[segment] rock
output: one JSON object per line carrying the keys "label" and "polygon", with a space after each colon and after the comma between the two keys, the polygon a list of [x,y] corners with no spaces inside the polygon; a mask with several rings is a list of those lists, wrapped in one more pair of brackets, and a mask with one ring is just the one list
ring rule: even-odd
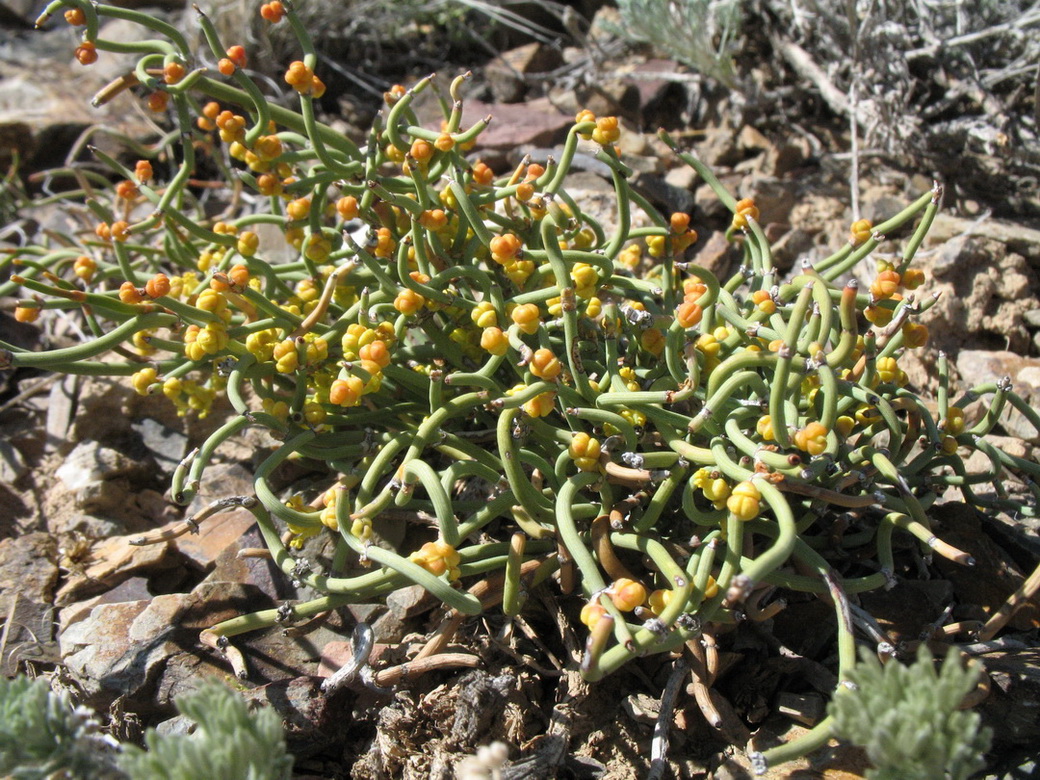
{"label": "rock", "polygon": [[132,397],[138,395],[120,378],[99,377],[80,380],[76,397],[71,435],[72,440],[78,442],[95,441],[107,444],[124,440],[131,435],[130,417],[124,412]]}
{"label": "rock", "polygon": [[[222,553],[255,524],[255,518],[248,510],[239,507],[215,513],[200,522],[198,533],[190,533],[175,539],[176,548],[202,569],[208,570]],[[189,518],[199,513],[213,502],[230,496],[253,495],[253,475],[240,464],[215,464],[205,470],[198,493],[184,515]]]}
{"label": "rock", "polygon": [[492,118],[490,126],[477,138],[478,149],[503,150],[512,150],[525,145],[536,146],[555,146],[562,142],[569,127],[573,122],[573,117],[562,113],[552,105],[547,98],[540,98],[521,104],[496,103],[490,104],[468,99],[464,104],[462,125],[466,127],[490,114]]}
{"label": "rock", "polygon": [[[592,172],[579,172],[568,178],[567,190],[574,198],[586,215],[599,223],[608,237],[617,230],[617,203],[614,189],[611,183]],[[631,227],[641,227],[649,224],[644,215],[633,208]]]}
{"label": "rock", "polygon": [[175,736],[187,736],[194,732],[196,724],[192,719],[184,715],[179,715],[172,718],[162,721],[155,726],[156,733],[164,737]]}
{"label": "rock", "polygon": [[1025,318],[1026,313],[1040,307],[1036,292],[1040,287],[1036,274],[1024,256],[1008,251],[1008,246],[992,240],[962,235],[942,245],[937,252],[922,252],[914,263],[926,273],[926,283],[917,294],[939,295],[937,302],[921,317],[932,333],[931,346],[954,354],[961,348],[1002,343],[1008,350],[1024,353],[1030,349],[1031,339]]}
{"label": "rock", "polygon": [[814,236],[799,227],[785,231],[780,238],[771,245],[773,264],[782,271],[787,271],[794,267],[801,258],[808,255],[814,247]]}
{"label": "rock", "polygon": [[[214,652],[199,646],[198,632],[223,620],[267,606],[271,603],[254,588],[230,583],[212,583],[198,588],[190,594],[169,594],[141,600],[96,606],[86,618],[70,626],[60,637],[63,660],[70,674],[79,685],[90,705],[99,708],[107,707],[117,696],[124,695],[140,709],[149,709],[166,667],[174,657],[186,655],[198,660],[191,668],[195,688],[208,676],[227,677],[228,670],[224,661]],[[172,695],[183,692],[167,681],[166,690],[169,695],[159,697],[158,703],[166,705]],[[177,663],[184,666],[183,657]]]}
{"label": "rock", "polygon": [[79,384],[79,376],[69,375],[52,385],[50,393],[45,426],[46,434],[46,447],[48,451],[52,451],[64,448],[68,440],[69,432],[74,416]]}
{"label": "rock", "polygon": [[919,638],[943,612],[953,594],[953,585],[947,580],[931,580],[927,581],[901,581],[889,591],[877,590],[860,594],[861,606],[875,618],[890,637],[897,641],[909,641]]}
{"label": "rock", "polygon": [[11,484],[17,481],[26,472],[27,468],[24,459],[18,449],[13,446],[7,441],[0,441],[0,482]]}
{"label": "rock", "polygon": [[386,604],[390,611],[403,620],[411,618],[424,613],[434,608],[438,603],[437,599],[420,585],[412,585],[399,588],[388,594],[386,598]]}
{"label": "rock", "polygon": [[[241,549],[265,547],[263,540],[255,524],[243,530],[239,536],[230,541],[211,563],[212,569],[207,576],[207,581],[226,581],[254,585],[263,592],[277,599],[291,599],[299,597],[298,590],[292,586],[290,578],[278,568],[270,557],[240,557],[238,553]],[[187,554],[198,564],[200,560],[196,552],[179,544],[180,549]],[[187,538],[182,536],[177,543]],[[213,549],[219,545],[212,544]]]}
{"label": "rock", "polygon": [[673,167],[666,172],[664,177],[665,183],[672,187],[692,192],[695,190],[697,181],[699,177],[693,168],[682,164],[681,166]]}
{"label": "rock", "polygon": [[[1011,456],[1028,460],[1034,460],[1034,447],[1020,438],[990,434],[986,436],[986,441]],[[968,474],[976,474],[992,472],[993,466],[988,456],[982,450],[973,450],[970,456],[963,464]]]}
{"label": "rock", "polygon": [[799,199],[798,187],[796,183],[784,181],[771,177],[762,176],[752,180],[746,196],[753,199],[760,212],[759,222],[763,225],[771,223],[791,224],[791,213],[794,205]]}
{"label": "rock", "polygon": [[40,664],[55,664],[60,662],[60,651],[56,640],[52,605],[48,602],[33,601],[14,591],[9,598],[4,598],[0,618],[4,619],[3,639],[0,643],[0,674],[7,678],[11,678],[18,674],[25,661]]}
{"label": "rock", "polygon": [[77,505],[86,511],[103,512],[120,507],[127,502],[133,481],[143,481],[152,475],[152,471],[146,463],[131,458],[119,451],[103,446],[98,441],[84,441],[75,447],[55,473],[69,491],[75,493]]}
{"label": "rock", "polygon": [[[963,380],[973,386],[996,381],[1005,376],[1011,377],[1013,389],[1029,407],[1035,410],[1040,407],[1040,359],[1025,357],[1005,351],[964,350],[957,355],[956,367]],[[1040,443],[1040,434],[1022,413],[1007,403],[1000,419],[1000,423],[1008,433],[1035,444]]]}
{"label": "rock", "polygon": [[[958,502],[947,502],[932,509],[929,514],[936,522],[935,533],[942,540],[971,555],[977,563],[970,568],[935,555],[935,564],[945,578],[953,582],[954,598],[960,612],[955,612],[955,618],[985,620],[997,610],[1014,591],[1022,585],[1025,576],[1008,553],[985,533],[983,524],[988,525],[992,522],[966,504]],[[1026,603],[1011,618],[1009,625],[1020,631],[1033,631],[1040,623],[1040,605]]]}
{"label": "rock", "polygon": [[681,66],[674,60],[650,59],[637,65],[632,72],[632,80],[637,90],[640,120],[642,127],[653,128],[662,126],[675,127],[681,120],[683,112],[677,110],[677,106],[682,106],[687,99],[683,85],[668,77],[680,70]]}
{"label": "rock", "polygon": [[628,80],[613,79],[576,88],[554,87],[549,90],[549,100],[556,109],[569,117],[571,122],[581,110],[589,110],[598,117],[609,116],[620,116],[636,125],[640,124],[640,94],[638,88]]}
{"label": "rock", "polygon": [[813,150],[807,138],[799,138],[789,139],[770,146],[763,158],[760,170],[767,176],[783,177],[801,167],[811,159]]}
{"label": "rock", "polygon": [[134,601],[149,600],[155,595],[149,587],[149,580],[143,576],[132,576],[116,586],[98,596],[75,602],[61,609],[59,613],[59,627],[62,632],[75,623],[88,617],[94,608],[102,604],[120,603]]}
{"label": "rock", "polygon": [[152,455],[162,472],[167,476],[171,475],[186,453],[188,441],[187,437],[181,430],[175,430],[152,418],[144,418],[131,424],[131,428],[139,435],[144,445]]}
{"label": "rock", "polygon": [[145,642],[135,651],[131,633],[135,619],[148,608],[150,599],[112,604],[104,604],[94,608],[86,619],[76,623],[61,634],[60,643],[63,659],[71,675],[78,681],[90,701],[97,701],[98,694],[107,693],[103,698],[105,705],[122,692],[133,698],[147,677],[158,656],[151,642]]}
{"label": "rock", "polygon": [[128,473],[135,465],[132,461],[125,457],[123,453],[101,446],[97,441],[86,441],[76,446],[55,473],[67,489],[77,491],[102,480]]}
{"label": "rock", "polygon": [[769,150],[772,146],[771,142],[757,129],[749,125],[745,125],[739,130],[736,141],[738,149],[746,154],[755,154]]}
{"label": "rock", "polygon": [[720,232],[712,232],[705,241],[703,236],[694,247],[692,262],[712,272],[719,278],[725,279],[730,272],[740,262],[742,255],[739,245],[726,240],[724,233]]}
{"label": "rock", "polygon": [[737,148],[736,140],[736,128],[730,125],[727,117],[719,124],[710,126],[705,129],[703,138],[695,144],[694,155],[703,162],[718,173],[717,169],[734,165],[740,161],[740,154]]}
{"label": "rock", "polygon": [[[186,600],[190,606],[177,626],[185,631],[176,652],[172,652],[157,681],[155,699],[158,704],[167,705],[178,697],[196,690],[207,677],[214,675],[226,680],[231,671],[228,662],[219,654],[202,647],[198,642],[198,631],[237,614],[246,614],[274,604],[253,587],[236,583],[202,582]],[[332,617],[327,623],[301,636],[277,627],[236,637],[232,640],[234,647],[242,652],[249,681],[261,684],[286,680],[287,674],[294,677],[315,672],[321,655],[320,647],[343,638],[342,630]],[[232,593],[237,611],[231,615],[223,612],[221,602],[226,603],[225,593]]]}
{"label": "rock", "polygon": [[[91,106],[89,98],[127,69],[126,61],[121,55],[99,51],[100,57],[95,66],[84,68],[73,60],[74,39],[64,28],[42,35],[34,35],[31,43],[12,46],[11,57],[0,60],[0,163],[17,153],[23,162],[23,174],[62,164],[66,153],[83,129],[96,124],[103,124],[115,132],[96,136],[95,143],[104,147],[106,152],[118,156],[121,152],[115,137],[146,138],[155,132],[142,117],[142,111],[133,105],[138,99],[128,90],[101,106]],[[148,32],[141,25],[110,23],[104,26],[101,37],[126,42],[139,39]],[[40,78],[40,61],[49,49],[57,59],[46,61],[47,78]]]}
{"label": "rock", "polygon": [[[48,604],[52,602],[58,577],[58,548],[55,538],[47,533],[35,532],[0,540],[0,594],[10,595],[16,593],[31,601]],[[6,615],[8,598],[0,598],[0,615]]]}
{"label": "rock", "polygon": [[991,218],[982,220],[966,219],[941,211],[935,218],[929,236],[931,242],[945,243],[960,237],[974,236],[978,239],[989,239],[1005,245],[1014,252],[1022,253],[1035,262],[1040,259],[1040,230],[1028,226],[1024,224]]}
{"label": "rock", "polygon": [[676,187],[670,184],[667,179],[652,172],[639,172],[631,181],[632,185],[654,205],[661,209],[667,215],[676,211],[690,213],[694,207],[694,198],[689,189]]}
{"label": "rock", "polygon": [[55,603],[60,606],[68,605],[75,601],[114,587],[138,572],[152,572],[178,565],[177,556],[169,556],[170,548],[169,542],[140,546],[132,545],[131,541],[137,539],[139,535],[130,535],[110,538],[94,545],[76,569],[72,571],[57,593]]}
{"label": "rock", "polygon": [[557,48],[538,42],[533,42],[505,52],[491,60],[485,68],[485,77],[497,102],[506,103],[515,103],[522,99],[527,90],[527,75],[551,71],[562,63],[561,54]]}
{"label": "rock", "polygon": [[20,27],[27,30],[32,29],[35,18],[34,10],[37,3],[33,0],[3,0],[0,4],[0,25]]}
{"label": "rock", "polygon": [[278,680],[245,692],[245,698],[252,703],[263,706],[270,706],[282,717],[288,749],[298,761],[307,757],[327,750],[328,746],[344,740],[352,724],[351,719],[343,717],[342,704],[336,697],[328,697],[321,692],[320,687],[322,680],[316,677],[302,676],[296,678]]}
{"label": "rock", "polygon": [[75,512],[68,514],[60,514],[49,519],[48,528],[52,533],[60,536],[77,535],[90,540],[99,540],[121,535],[126,531],[124,525],[116,521],[82,513]]}

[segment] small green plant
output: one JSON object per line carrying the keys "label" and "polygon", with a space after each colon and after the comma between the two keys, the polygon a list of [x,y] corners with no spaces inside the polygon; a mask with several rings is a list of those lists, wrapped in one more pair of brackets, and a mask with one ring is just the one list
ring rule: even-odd
{"label": "small green plant", "polygon": [[116,776],[109,760],[114,742],[99,732],[97,722],[89,711],[71,704],[67,695],[54,693],[45,679],[39,678],[34,680],[21,676],[10,680],[0,677],[0,776],[24,780],[42,780],[46,778],[72,778],[91,780]]}
{"label": "small green plant", "polygon": [[875,655],[863,649],[860,663],[849,673],[847,683],[839,688],[828,709],[838,735],[864,748],[875,768],[866,775],[871,780],[933,780],[937,778],[964,780],[985,766],[983,756],[990,746],[991,730],[981,727],[978,713],[957,710],[966,695],[976,688],[979,678],[978,666],[963,664],[956,648],[949,651],[939,672],[929,651],[923,644],[918,652],[916,663],[906,666],[894,661],[882,666]]}
{"label": "small green plant", "polygon": [[738,82],[733,56],[736,50],[735,39],[739,32],[742,20],[741,3],[736,0],[620,0],[617,5],[623,23],[615,32],[627,40],[650,44],[663,53],[673,57],[704,75],[716,79],[727,87],[734,88]]}
{"label": "small green plant", "polygon": [[294,759],[287,753],[281,721],[275,710],[264,708],[253,714],[239,695],[219,683],[214,682],[176,700],[178,711],[196,723],[195,732],[186,736],[163,736],[150,729],[145,738],[147,750],[127,745],[118,764],[133,780],[198,780],[202,778],[219,778],[223,780],[289,780]]}

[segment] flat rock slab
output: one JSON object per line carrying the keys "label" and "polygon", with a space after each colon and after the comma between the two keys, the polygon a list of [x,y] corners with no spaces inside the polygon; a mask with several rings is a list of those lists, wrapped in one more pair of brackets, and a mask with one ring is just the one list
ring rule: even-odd
{"label": "flat rock slab", "polygon": [[0,617],[7,617],[7,604],[16,593],[29,600],[40,603],[51,603],[58,576],[58,549],[56,540],[50,534],[39,532],[0,540]]}
{"label": "flat rock slab", "polygon": [[568,129],[574,122],[574,117],[562,113],[545,98],[540,98],[521,104],[501,103],[489,104],[474,100],[466,100],[464,104],[463,128],[489,115],[493,118],[490,125],[479,137],[479,148],[499,150],[512,150],[522,146],[546,146],[558,144],[565,136]]}
{"label": "flat rock slab", "polygon": [[124,695],[139,705],[148,705],[159,678],[172,657],[186,652],[207,661],[203,668],[193,669],[196,680],[200,680],[204,671],[223,676],[228,674],[227,667],[219,657],[199,644],[198,632],[219,622],[271,604],[256,588],[232,583],[214,583],[198,587],[191,594],[170,594],[135,601],[97,605],[85,619],[70,626],[59,639],[65,665],[94,707],[107,707],[117,696]]}

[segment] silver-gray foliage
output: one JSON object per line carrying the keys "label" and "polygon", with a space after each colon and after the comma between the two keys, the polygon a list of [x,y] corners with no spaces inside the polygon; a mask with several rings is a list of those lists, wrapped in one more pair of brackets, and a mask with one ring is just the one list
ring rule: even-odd
{"label": "silver-gray foliage", "polygon": [[241,697],[219,683],[212,683],[176,701],[178,710],[197,724],[194,733],[184,736],[163,736],[150,729],[145,738],[147,750],[128,745],[120,761],[121,768],[134,780],[194,780],[209,777],[225,780],[289,780],[294,759],[287,753],[281,719],[275,711],[266,708],[252,714]]}
{"label": "silver-gray foliage", "polygon": [[47,681],[41,678],[34,680],[21,676],[10,680],[0,677],[0,776],[23,780],[32,780],[55,777],[73,777],[83,780],[92,780],[117,776],[110,762],[112,740],[100,733],[98,724],[86,708],[73,707],[67,695],[52,692]]}
{"label": "silver-gray foliage", "polygon": [[872,780],[934,780],[938,778],[964,780],[984,766],[983,755],[990,745],[991,732],[981,728],[978,713],[956,709],[967,694],[977,686],[979,675],[977,668],[961,664],[958,651],[950,651],[938,672],[929,651],[922,644],[916,663],[906,666],[894,661],[882,666],[874,654],[864,651],[861,660],[848,675],[853,688],[840,687],[829,707],[837,735],[864,748],[875,768],[866,775]]}
{"label": "silver-gray foliage", "polygon": [[[765,0],[771,16],[779,22],[770,29],[770,39],[790,62],[797,62],[788,43],[796,45],[818,67],[817,86],[831,107],[852,119],[860,129],[865,146],[895,154],[938,147],[957,161],[958,148],[1021,157],[1017,162],[1035,169],[1036,161],[1024,151],[1036,143],[1038,118],[1023,112],[1036,78],[1036,64],[1040,51],[1040,7],[1032,0],[982,0],[972,3],[925,0]],[[829,90],[845,104],[837,105]]]}
{"label": "silver-gray foliage", "polygon": [[730,87],[737,86],[737,76],[733,57],[737,50],[736,41],[742,20],[741,5],[738,0],[618,0],[618,7],[623,25],[617,32],[627,39],[650,44],[660,51],[684,63],[703,75],[713,78]]}

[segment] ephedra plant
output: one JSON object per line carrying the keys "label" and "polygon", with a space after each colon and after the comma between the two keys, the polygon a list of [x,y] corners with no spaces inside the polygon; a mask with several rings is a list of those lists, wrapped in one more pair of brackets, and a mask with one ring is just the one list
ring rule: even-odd
{"label": "ephedra plant", "polygon": [[[588,635],[581,672],[594,682],[641,656],[685,649],[702,659],[701,640],[742,619],[764,620],[783,605],[759,603],[765,586],[826,595],[834,605],[842,680],[857,661],[846,598],[894,583],[896,536],[967,566],[971,558],[933,534],[929,509],[953,485],[975,506],[1034,514],[1038,465],[1004,453],[985,440],[1008,404],[1040,423],[1006,380],[956,393],[940,358],[937,405],[931,407],[908,387],[898,358],[928,340],[921,316],[933,302],[915,257],[940,203],[938,185],[877,226],[859,220],[834,254],[785,281],[774,267],[754,202],[733,196],[700,162],[660,134],[679,162],[692,166],[734,216],[726,235],[744,250],[741,268],[725,280],[683,258],[698,237],[686,213],[662,214],[628,183],[630,171],[618,151],[619,120],[580,112],[557,155],[499,174],[469,153],[488,120],[462,127],[462,76],[442,95],[443,122],[422,127],[412,109],[416,94],[438,88],[430,78],[392,89],[362,146],[318,121],[315,102],[325,92],[310,40],[289,3],[267,2],[260,11],[269,24],[290,24],[302,51],[283,76],[298,98],[293,109],[272,103],[248,73],[245,48],[219,39],[205,15],[198,18],[211,51],[196,59],[177,29],[130,9],[66,0],[47,7],[83,29],[77,57],[87,65],[103,50],[136,56],[133,74],[97,97],[131,86],[179,128],[135,163],[95,154],[118,182],[87,197],[97,230],[18,250],[4,262],[18,267],[1,294],[24,290],[16,315],[26,321],[54,308],[79,315],[92,337],[75,346],[36,353],[1,344],[0,363],[73,374],[121,376],[140,394],[162,394],[184,414],[208,414],[216,396],[227,396],[235,412],[176,469],[171,496],[190,503],[216,447],[249,426],[263,426],[281,443],[256,467],[253,496],[232,496],[184,522],[185,533],[222,506],[241,505],[253,513],[274,562],[321,597],[227,620],[202,633],[246,674],[234,637],[419,584],[460,618],[497,607],[517,615],[529,590],[548,579],[561,599],[581,596]],[[190,184],[200,153],[225,145],[228,183],[254,192],[263,206],[214,221],[204,213]],[[610,169],[616,200],[616,227],[606,231],[567,191],[572,160],[582,144]],[[325,464],[327,479],[318,494],[281,495],[269,483],[274,470],[292,458]],[[837,282],[898,230],[901,260],[879,263],[870,289]],[[415,519],[414,544],[396,547],[381,540],[382,517],[404,511]],[[100,38],[102,18],[126,19],[149,28],[155,38],[131,43]],[[783,761],[827,740],[832,725],[825,720],[803,740],[765,752],[765,763]],[[293,262],[272,263],[257,226],[274,226],[297,252]],[[303,555],[304,541],[321,534],[335,544],[328,566]],[[968,474],[960,452],[981,449],[993,465],[985,474]],[[1034,503],[1011,499],[1002,486],[1008,472],[1026,483]],[[977,420],[963,411],[975,399],[987,399]],[[168,176],[157,173],[159,155],[176,159]],[[844,516],[845,532],[832,534],[835,515]],[[419,516],[436,519],[423,539]]]}

